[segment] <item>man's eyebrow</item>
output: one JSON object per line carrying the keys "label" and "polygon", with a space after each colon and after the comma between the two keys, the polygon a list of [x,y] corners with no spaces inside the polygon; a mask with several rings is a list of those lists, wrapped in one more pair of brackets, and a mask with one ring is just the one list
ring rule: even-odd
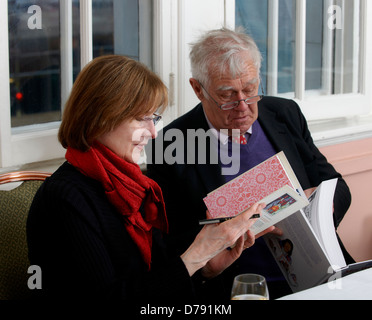
{"label": "man's eyebrow", "polygon": [[236,89],[230,86],[222,86],[218,88],[217,87],[217,91],[233,91]]}
{"label": "man's eyebrow", "polygon": [[[217,91],[235,91],[235,88],[231,86],[222,86],[218,88],[217,87]],[[255,78],[250,81],[246,82],[243,86],[245,88],[249,86],[253,85],[257,83],[259,79],[257,78]]]}

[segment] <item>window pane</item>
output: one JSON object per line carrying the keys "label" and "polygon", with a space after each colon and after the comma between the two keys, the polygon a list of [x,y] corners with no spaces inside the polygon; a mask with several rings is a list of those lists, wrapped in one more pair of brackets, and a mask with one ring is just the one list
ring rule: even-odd
{"label": "window pane", "polygon": [[114,21],[113,16],[114,12],[113,8],[114,4],[113,5],[114,0],[93,0],[93,40],[93,57],[101,56],[107,54],[114,54],[114,39],[113,41],[114,33],[114,27],[113,29]]}
{"label": "window pane", "polygon": [[324,5],[323,0],[306,1],[306,19],[307,23],[306,28],[306,59],[305,90],[320,90],[322,87],[322,65],[323,33],[324,27],[323,23],[324,19],[324,11],[323,9]]}
{"label": "window pane", "polygon": [[279,3],[279,12],[278,43],[278,93],[281,94],[295,91],[295,39],[296,35],[295,31],[296,23],[295,11],[296,9],[295,0],[281,0]]}
{"label": "window pane", "polygon": [[[306,2],[306,33],[305,90],[307,95],[325,95],[355,93],[360,92],[359,74],[360,66],[360,0],[347,1],[339,0],[314,0]],[[236,26],[242,26],[256,41],[263,55],[264,61],[261,69],[263,81],[277,81],[270,94],[287,94],[294,95],[296,80],[296,2],[302,0],[281,0],[276,2],[265,0],[236,0]],[[268,78],[269,60],[277,57],[277,69],[274,69],[276,79]],[[278,18],[278,24],[274,25],[268,18],[270,11]],[[276,45],[269,46],[270,41]]]}
{"label": "window pane", "polygon": [[[334,44],[332,55],[333,59],[334,68],[333,72],[332,93],[337,94],[359,93],[360,91],[359,75],[360,53],[360,26],[359,22],[360,16],[360,0],[348,1],[343,1],[337,0],[332,12],[332,18],[334,22],[333,30]],[[343,19],[344,23],[342,23],[342,15]]]}
{"label": "window pane", "polygon": [[93,56],[96,57],[105,54],[121,54],[142,62],[146,64],[151,68],[152,66],[152,9],[153,1],[149,0],[93,0]]}
{"label": "window pane", "polygon": [[75,80],[81,69],[81,64],[80,43],[80,6],[79,1],[81,0],[73,0],[72,3],[72,9],[73,15],[72,19],[73,21],[73,79]]}
{"label": "window pane", "polygon": [[321,0],[307,1],[306,66],[306,89],[310,92],[307,94],[314,94],[314,89],[317,94],[336,94],[359,93],[359,53],[360,43],[359,36],[360,28],[359,24],[360,4],[359,0],[351,1],[336,1],[332,5],[330,1]]}
{"label": "window pane", "polygon": [[[61,120],[61,49],[60,0],[8,0],[9,32],[11,109],[11,119],[12,127],[16,127],[57,121]],[[109,54],[123,54],[145,63],[151,68],[152,64],[152,0],[93,0],[93,57]],[[72,0],[73,46],[73,78],[75,79],[80,71],[80,9],[79,0]]]}
{"label": "window pane", "polygon": [[9,28],[9,49],[10,59],[9,63],[10,73],[11,107],[11,119],[12,127],[42,123],[60,120],[61,115],[60,110],[61,101],[60,94],[60,50],[59,1],[55,0],[38,1],[34,0],[8,0]]}
{"label": "window pane", "polygon": [[[281,0],[278,4],[279,23],[277,33],[278,49],[277,56],[278,54],[277,84],[277,91],[273,94],[282,93],[294,92],[294,79],[295,71],[294,67],[295,57],[295,0]],[[268,25],[268,14],[270,3],[266,0],[236,0],[236,26],[244,28],[246,32],[254,38],[263,56],[263,62],[261,70],[263,84],[267,82],[268,70],[268,38],[269,34]]]}
{"label": "window pane", "polygon": [[265,84],[267,80],[267,46],[268,30],[268,0],[236,0],[236,27],[243,27],[246,33],[250,35],[255,41],[263,57],[263,61],[261,69],[261,74],[262,82]]}

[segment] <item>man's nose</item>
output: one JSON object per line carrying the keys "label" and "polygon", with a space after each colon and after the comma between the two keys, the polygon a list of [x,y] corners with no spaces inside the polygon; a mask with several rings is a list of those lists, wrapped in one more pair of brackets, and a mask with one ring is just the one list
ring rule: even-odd
{"label": "man's nose", "polygon": [[240,99],[242,100],[237,100],[239,101],[238,106],[234,109],[237,111],[246,111],[248,107],[247,102],[246,104],[245,99]]}

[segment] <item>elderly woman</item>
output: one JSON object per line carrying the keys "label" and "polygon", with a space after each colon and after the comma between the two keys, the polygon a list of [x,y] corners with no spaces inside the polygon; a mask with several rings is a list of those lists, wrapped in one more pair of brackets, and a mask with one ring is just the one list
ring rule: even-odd
{"label": "elderly woman", "polygon": [[156,137],[155,123],[161,118],[153,112],[162,111],[167,104],[167,90],[159,78],[140,63],[125,57],[113,55],[97,58],[82,70],[75,83],[65,108],[59,134],[59,140],[66,149],[66,162],[40,187],[30,210],[27,226],[30,263],[42,267],[42,289],[39,293],[44,297],[117,299],[131,300],[142,299],[180,299],[184,297],[192,297],[199,286],[198,281],[216,276],[238,258],[244,248],[253,246],[255,239],[248,229],[256,221],[248,218],[262,209],[262,205],[256,205],[235,219],[219,224],[205,226],[185,253],[175,259],[167,256],[162,234],[168,231],[168,226],[161,189],[154,181],[143,175],[137,163],[141,153],[148,140]]}

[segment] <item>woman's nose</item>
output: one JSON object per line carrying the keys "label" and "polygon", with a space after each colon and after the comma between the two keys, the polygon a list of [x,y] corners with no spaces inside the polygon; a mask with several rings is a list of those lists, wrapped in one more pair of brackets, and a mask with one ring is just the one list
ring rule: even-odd
{"label": "woman's nose", "polygon": [[151,122],[150,120],[149,131],[151,135],[151,138],[154,139],[158,136],[158,133],[156,128],[152,120]]}

